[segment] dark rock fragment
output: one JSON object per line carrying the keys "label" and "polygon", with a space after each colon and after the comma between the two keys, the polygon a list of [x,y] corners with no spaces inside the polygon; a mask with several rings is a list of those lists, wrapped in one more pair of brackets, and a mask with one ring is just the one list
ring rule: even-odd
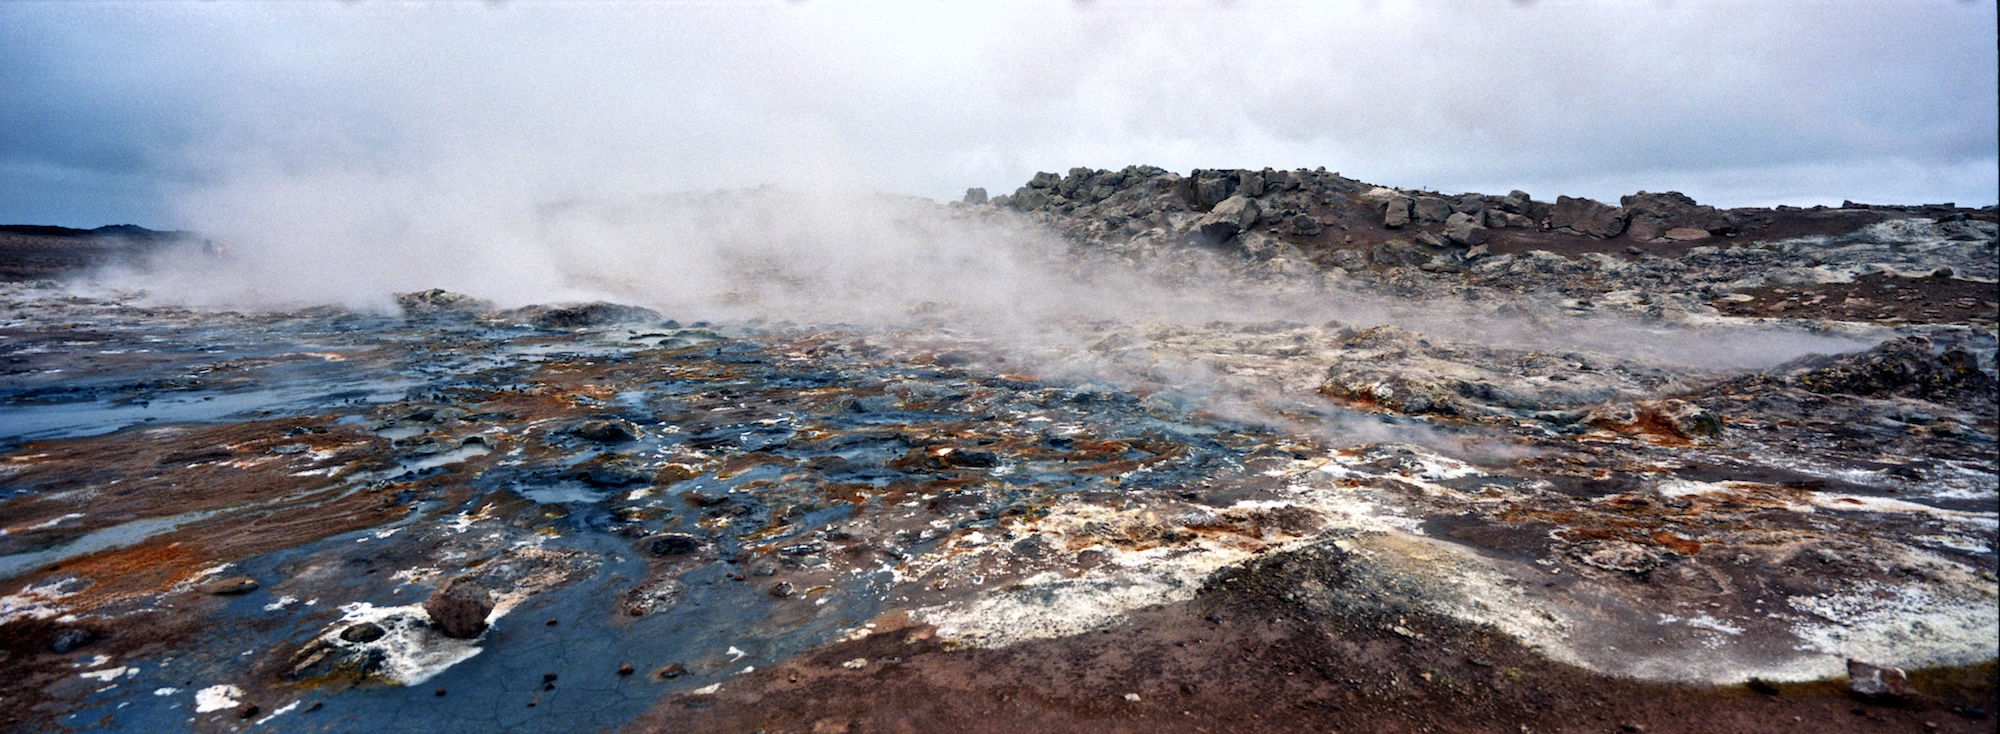
{"label": "dark rock fragment", "polygon": [[340,638],[349,642],[360,643],[367,643],[380,639],[386,635],[386,631],[380,626],[371,622],[364,622],[346,628],[339,634]]}
{"label": "dark rock fragment", "polygon": [[638,436],[637,428],[628,421],[614,418],[610,419],[598,419],[585,421],[572,427],[569,432],[580,438],[601,443],[620,443],[634,441]]}
{"label": "dark rock fragment", "polygon": [[656,322],[662,318],[660,313],[645,308],[605,302],[555,306],[531,305],[513,313],[538,327],[548,329],[561,329],[594,327],[636,322]]}
{"label": "dark rock fragment", "polygon": [[691,554],[700,550],[704,544],[701,539],[693,535],[682,533],[666,533],[651,537],[647,545],[648,550],[655,556],[674,556]]}
{"label": "dark rock fragment", "polygon": [[66,654],[97,640],[97,635],[93,631],[79,628],[67,628],[57,632],[51,637],[50,646],[56,654]]}
{"label": "dark rock fragment", "polygon": [[1847,659],[1847,666],[1850,691],[1859,696],[1878,699],[1885,698],[1893,699],[1907,696],[1909,691],[1906,673],[1901,669],[1889,667],[1882,667],[1854,659]]}
{"label": "dark rock fragment", "polygon": [[493,603],[487,590],[476,584],[455,580],[433,594],[423,605],[436,627],[448,637],[471,640],[486,629],[486,617],[493,611]]}

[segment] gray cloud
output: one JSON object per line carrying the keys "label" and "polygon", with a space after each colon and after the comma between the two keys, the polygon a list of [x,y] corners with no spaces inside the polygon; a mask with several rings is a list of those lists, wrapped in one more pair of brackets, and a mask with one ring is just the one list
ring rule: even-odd
{"label": "gray cloud", "polygon": [[161,218],[153,226],[219,226],[203,217],[257,210],[240,201],[250,182],[289,181],[301,207],[328,193],[300,181],[371,181],[423,201],[404,203],[416,211],[467,205],[496,210],[579,196],[624,196],[764,183],[885,190],[947,199],[971,185],[1011,189],[1035,171],[1148,163],[1179,170],[1228,166],[1323,167],[1388,185],[1613,197],[1636,189],[1679,189],[1721,205],[1996,200],[1996,28],[1993,2],[1913,2],[1890,5],[1381,3],[1355,10],[1303,5],[988,5],[934,2],[862,7],[818,3],[746,5],[7,4],[0,11],[0,221]]}

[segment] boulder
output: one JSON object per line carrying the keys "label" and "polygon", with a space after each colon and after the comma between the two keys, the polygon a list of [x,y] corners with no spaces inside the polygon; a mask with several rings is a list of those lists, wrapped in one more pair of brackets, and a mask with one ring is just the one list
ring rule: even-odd
{"label": "boulder", "polygon": [[1527,228],[1533,226],[1533,221],[1523,215],[1494,208],[1489,208],[1484,212],[1485,226],[1489,228]]}
{"label": "boulder", "polygon": [[1266,182],[1262,173],[1254,171],[1241,171],[1238,176],[1239,184],[1236,193],[1254,198],[1264,195]]}
{"label": "boulder", "polygon": [[1316,235],[1324,229],[1318,219],[1308,214],[1298,214],[1289,220],[1291,234],[1302,236],[1311,236]]}
{"label": "boulder", "polygon": [[1050,172],[1037,172],[1026,186],[1026,188],[1035,189],[1051,189],[1056,187],[1060,184],[1061,179],[1057,174]]}
{"label": "boulder", "polygon": [[486,629],[486,618],[493,611],[494,605],[489,592],[480,585],[459,579],[451,582],[437,591],[424,603],[423,607],[430,617],[434,626],[447,636],[458,639],[468,639],[475,638]]}
{"label": "boulder", "polygon": [[394,294],[395,300],[406,316],[445,314],[473,314],[491,310],[495,307],[492,302],[440,289],[432,289],[424,291]]}
{"label": "boulder", "polygon": [[1487,235],[1486,228],[1479,223],[1480,215],[1464,212],[1455,212],[1446,219],[1445,237],[1453,243],[1466,246],[1478,245],[1485,242]]}
{"label": "boulder", "polygon": [[1233,194],[1234,182],[1233,177],[1225,177],[1220,171],[1202,171],[1196,173],[1192,180],[1195,203],[1199,208],[1212,208]]}
{"label": "boulder", "polygon": [[645,308],[599,301],[588,303],[556,306],[532,305],[519,310],[514,314],[540,328],[549,329],[564,329],[606,326],[624,323],[658,321],[663,317],[658,312]]}
{"label": "boulder", "polygon": [[583,439],[600,443],[621,443],[636,440],[638,433],[637,427],[625,420],[613,418],[585,420],[571,427],[569,433]]}
{"label": "boulder", "polygon": [[1256,202],[1242,195],[1236,195],[1216,204],[1209,213],[1198,220],[1196,225],[1203,235],[1214,242],[1222,242],[1255,225],[1261,213]]}
{"label": "boulder", "polygon": [[974,187],[967,189],[962,201],[967,204],[980,205],[987,204],[989,200],[987,192],[983,187]]}
{"label": "boulder", "polygon": [[1016,190],[1010,200],[1016,210],[1029,211],[1040,209],[1050,202],[1048,189],[1025,186]]}
{"label": "boulder", "polygon": [[1617,236],[1624,231],[1627,221],[1627,213],[1623,208],[1609,206],[1591,199],[1560,196],[1549,216],[1549,224],[1551,228],[1602,239]]}
{"label": "boulder", "polygon": [[1443,222],[1453,211],[1452,204],[1443,198],[1431,196],[1421,196],[1416,198],[1412,207],[1412,212],[1416,220],[1423,223]]}
{"label": "boulder", "polygon": [[1411,222],[1411,216],[1412,200],[1405,196],[1397,195],[1387,199],[1385,205],[1383,225],[1391,229],[1403,227]]}
{"label": "boulder", "polygon": [[1613,403],[1598,406],[1589,411],[1581,422],[1591,427],[1622,434],[1649,434],[1658,437],[1685,440],[1718,437],[1724,428],[1721,418],[1712,412],[1692,403],[1676,399],[1648,401],[1635,404]]}

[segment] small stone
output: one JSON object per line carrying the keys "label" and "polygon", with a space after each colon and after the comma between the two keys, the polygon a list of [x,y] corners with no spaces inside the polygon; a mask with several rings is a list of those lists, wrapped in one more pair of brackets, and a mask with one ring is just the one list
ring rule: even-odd
{"label": "small stone", "polygon": [[1891,667],[1883,667],[1853,659],[1847,659],[1850,691],[1857,695],[1872,698],[1900,698],[1908,695],[1907,676],[1903,670]]}
{"label": "small stone", "polygon": [[655,556],[671,556],[692,554],[702,548],[702,540],[695,536],[683,533],[666,533],[657,536],[653,536],[648,546],[648,550]]}
{"label": "small stone", "polygon": [[371,622],[364,622],[347,627],[340,634],[340,638],[346,641],[356,643],[367,643],[380,639],[386,635],[386,631],[380,626]]}
{"label": "small stone", "polygon": [[239,710],[239,716],[243,719],[250,719],[256,717],[261,711],[261,707],[255,704],[250,704],[243,707]]}
{"label": "small stone", "polygon": [[558,678],[558,674],[551,672],[544,674],[542,679],[544,683],[550,683],[556,681]]}
{"label": "small stone", "polygon": [[771,596],[781,598],[786,598],[791,596],[796,592],[793,583],[781,581],[769,587],[768,592]]}
{"label": "small stone", "polygon": [[441,687],[434,690],[434,696],[439,697],[443,697],[447,695],[447,690]]}
{"label": "small stone", "polygon": [[635,671],[634,666],[629,663],[625,663],[620,665],[616,672],[620,676],[627,676],[632,675]]}
{"label": "small stone", "polygon": [[229,596],[245,594],[256,590],[261,587],[256,580],[245,576],[236,576],[215,579],[202,584],[199,588],[204,593],[220,596]]}
{"label": "small stone", "polygon": [[1142,700],[1140,694],[1135,692],[1133,693],[1128,693],[1123,696],[1124,700],[1128,702],[1139,702]]}
{"label": "small stone", "polygon": [[52,636],[50,644],[53,651],[58,654],[66,654],[97,639],[97,635],[89,630],[77,628],[70,628],[59,631]]}
{"label": "small stone", "polygon": [[653,675],[656,679],[665,680],[675,679],[683,676],[687,674],[687,670],[683,664],[679,663],[673,663],[664,666],[655,671]]}

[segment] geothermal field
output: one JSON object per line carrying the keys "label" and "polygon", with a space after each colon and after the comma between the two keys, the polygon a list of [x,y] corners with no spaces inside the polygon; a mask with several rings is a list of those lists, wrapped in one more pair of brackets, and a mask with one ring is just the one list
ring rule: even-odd
{"label": "geothermal field", "polygon": [[1137,166],[1039,175],[1015,191],[956,202],[750,189],[552,204],[523,217],[512,245],[445,255],[372,291],[331,259],[238,234],[7,227],[0,239],[0,729],[25,732],[1026,732],[1992,732],[2000,705],[1996,419],[1996,209],[1941,205],[1718,209],[1669,191],[1598,200],[1385,188],[1323,169],[1170,171]]}

